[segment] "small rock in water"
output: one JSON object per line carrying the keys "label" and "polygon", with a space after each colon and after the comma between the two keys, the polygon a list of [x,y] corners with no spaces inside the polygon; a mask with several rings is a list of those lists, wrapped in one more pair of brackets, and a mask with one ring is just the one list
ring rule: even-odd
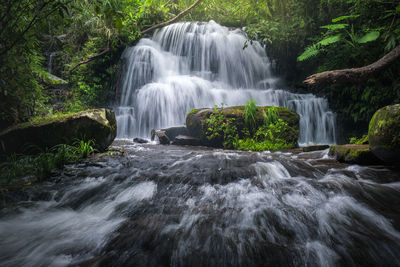
{"label": "small rock in water", "polygon": [[155,133],[156,136],[158,137],[160,144],[167,145],[169,145],[170,144],[170,140],[168,136],[167,136],[165,131],[161,130],[157,130]]}
{"label": "small rock in water", "polygon": [[311,152],[315,151],[324,150],[329,148],[329,145],[315,145],[311,146],[303,147],[303,152]]}
{"label": "small rock in water", "polygon": [[177,135],[172,143],[172,144],[177,145],[183,145],[197,146],[201,144],[201,143],[200,139],[191,136],[179,135],[178,136]]}
{"label": "small rock in water", "polygon": [[150,142],[149,141],[145,139],[141,138],[135,138],[134,137],[133,142],[143,144]]}

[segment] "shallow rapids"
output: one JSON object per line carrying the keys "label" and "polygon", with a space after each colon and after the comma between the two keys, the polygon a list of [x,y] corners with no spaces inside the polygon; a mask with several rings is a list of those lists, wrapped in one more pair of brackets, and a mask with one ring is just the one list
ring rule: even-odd
{"label": "shallow rapids", "polygon": [[70,166],[42,185],[26,189],[23,193],[7,195],[8,205],[0,211],[0,266],[218,266],[400,266],[400,174],[389,170],[340,164],[327,157],[327,151],[304,153],[284,153],[224,151],[216,149],[134,144],[119,141],[117,147],[125,155],[113,157],[109,156]]}

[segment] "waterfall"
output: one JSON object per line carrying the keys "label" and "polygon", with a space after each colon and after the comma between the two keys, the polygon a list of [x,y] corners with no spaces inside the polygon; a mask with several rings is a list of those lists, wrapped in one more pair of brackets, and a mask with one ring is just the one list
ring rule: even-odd
{"label": "waterfall", "polygon": [[53,60],[56,53],[55,52],[51,52],[49,55],[49,58],[47,68],[47,72],[51,74],[52,74],[53,69],[52,68]]}
{"label": "waterfall", "polygon": [[151,39],[144,38],[134,47],[127,48],[122,55],[126,70],[122,76],[120,106],[116,108],[119,138],[124,138],[137,136],[149,137],[151,129],[184,125],[186,113],[195,108],[210,107],[224,103],[229,106],[245,104],[249,99],[254,99],[257,105],[285,106],[301,115],[299,144],[316,143],[335,143],[335,114],[329,110],[327,100],[310,94],[294,94],[277,87],[278,78],[273,76],[271,70],[271,62],[267,56],[264,48],[260,43],[255,41],[243,48],[247,38],[244,32],[239,29],[230,29],[212,21],[208,22],[182,22],[167,26],[156,32]]}

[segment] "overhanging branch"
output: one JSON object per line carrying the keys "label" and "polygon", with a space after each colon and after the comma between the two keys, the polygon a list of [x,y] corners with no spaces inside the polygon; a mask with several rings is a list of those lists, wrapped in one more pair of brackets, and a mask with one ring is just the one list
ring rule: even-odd
{"label": "overhanging branch", "polygon": [[383,57],[377,61],[369,65],[363,67],[328,71],[311,75],[307,79],[302,82],[309,86],[319,86],[327,84],[337,83],[354,82],[356,83],[375,75],[389,67],[392,64],[400,57],[400,44]]}
{"label": "overhanging branch", "polygon": [[176,22],[185,16],[194,8],[204,0],[198,0],[190,6],[185,10],[180,13],[176,16],[170,20],[165,22],[160,23],[150,27],[151,28],[146,29],[141,32],[142,34],[142,35],[152,31],[158,28],[164,27]]}

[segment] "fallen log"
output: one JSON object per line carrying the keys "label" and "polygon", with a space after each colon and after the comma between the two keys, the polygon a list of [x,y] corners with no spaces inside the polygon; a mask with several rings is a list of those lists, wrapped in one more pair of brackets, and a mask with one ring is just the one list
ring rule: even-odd
{"label": "fallen log", "polygon": [[375,75],[389,67],[393,63],[400,57],[400,44],[383,57],[377,61],[369,65],[363,67],[338,70],[327,71],[311,75],[304,80],[303,83],[309,86],[319,86],[327,84],[340,83],[345,83],[349,82],[356,83]]}

